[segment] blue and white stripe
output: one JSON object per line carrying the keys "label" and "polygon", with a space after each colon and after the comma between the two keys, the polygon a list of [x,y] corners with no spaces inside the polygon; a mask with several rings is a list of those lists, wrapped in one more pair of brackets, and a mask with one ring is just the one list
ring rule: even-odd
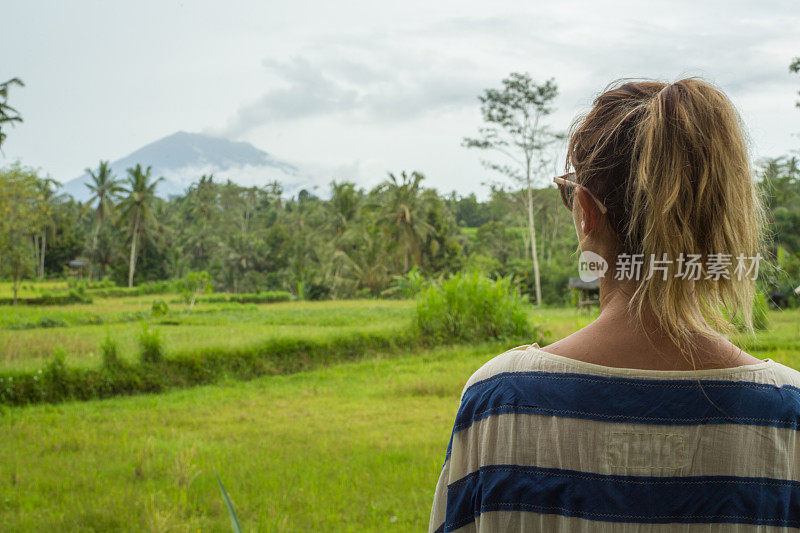
{"label": "blue and white stripe", "polygon": [[495,358],[473,375],[463,392],[432,508],[430,531],[479,531],[538,528],[559,531],[662,531],[667,523],[673,530],[698,531],[714,527],[735,531],[800,529],[800,447],[797,441],[800,424],[800,373],[771,361],[747,367],[710,371],[690,372],[632,371],[582,363],[543,352],[533,347],[520,347]]}

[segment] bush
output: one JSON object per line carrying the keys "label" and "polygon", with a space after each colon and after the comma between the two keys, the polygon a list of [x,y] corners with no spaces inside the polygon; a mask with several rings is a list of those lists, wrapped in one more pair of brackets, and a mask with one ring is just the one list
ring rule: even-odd
{"label": "bush", "polygon": [[112,288],[117,287],[113,280],[109,279],[100,280],[87,283],[86,288],[89,289],[101,289]]}
{"label": "bush", "polygon": [[327,285],[316,283],[310,283],[304,292],[305,299],[312,301],[319,301],[329,299],[331,290]]}
{"label": "bush", "polygon": [[168,314],[169,310],[167,303],[163,299],[158,299],[153,302],[151,308],[151,315],[154,317],[160,317]]}
{"label": "bush", "polygon": [[141,362],[146,363],[158,363],[163,361],[164,357],[164,353],[163,344],[158,330],[150,330],[144,323],[139,338]]}
{"label": "bush", "polygon": [[62,348],[56,348],[53,353],[50,360],[45,366],[44,371],[41,375],[42,396],[51,401],[54,399],[70,395],[69,374],[65,361],[65,354]]}
{"label": "bush", "polygon": [[119,351],[117,342],[112,339],[108,333],[100,348],[101,350],[103,361],[103,366],[107,368],[112,368],[118,366],[119,362]]}
{"label": "bush", "polygon": [[74,277],[67,277],[67,286],[72,289],[85,290],[88,286],[88,281]]}
{"label": "bush", "polygon": [[394,275],[392,281],[388,288],[381,293],[382,297],[407,299],[416,297],[428,284],[427,279],[420,273],[417,265],[415,265],[404,275]]}
{"label": "bush", "polygon": [[206,270],[199,272],[190,272],[183,278],[182,283],[183,288],[182,291],[185,302],[189,304],[189,312],[193,309],[198,296],[202,293],[207,294],[213,292],[213,285],[211,277]]}
{"label": "bush", "polygon": [[423,291],[417,299],[416,314],[416,325],[423,337],[438,342],[457,342],[493,339],[530,337],[534,332],[528,322],[525,305],[508,278],[492,281],[476,271],[468,273],[458,273],[440,284],[435,284]]}
{"label": "bush", "polygon": [[65,327],[68,325],[63,319],[45,316],[39,319],[38,323],[35,324],[35,326],[41,328],[46,328]]}

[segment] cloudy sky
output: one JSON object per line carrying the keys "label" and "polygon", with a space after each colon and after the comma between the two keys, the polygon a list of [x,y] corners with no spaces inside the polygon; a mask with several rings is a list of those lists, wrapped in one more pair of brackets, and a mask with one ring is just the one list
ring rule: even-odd
{"label": "cloudy sky", "polygon": [[420,170],[426,175],[428,185],[446,191],[486,193],[485,182],[500,179],[480,166],[481,155],[461,147],[461,138],[474,134],[481,123],[477,95],[513,71],[528,72],[538,81],[554,77],[560,90],[550,125],[563,131],[606,84],[617,77],[648,77],[671,81],[697,74],[723,87],[738,107],[748,127],[754,156],[776,156],[800,147],[800,109],[795,108],[800,77],[787,71],[791,59],[800,54],[800,14],[796,0],[760,1],[576,2],[314,1],[51,1],[21,0],[5,4],[0,44],[0,78],[21,77],[27,87],[14,89],[10,100],[26,121],[8,132],[0,164],[19,159],[65,182],[102,159],[117,159],[152,141],[179,130],[207,133],[250,142],[279,158],[299,164],[317,177],[323,189],[330,179],[352,179],[368,187],[384,179],[387,171]]}

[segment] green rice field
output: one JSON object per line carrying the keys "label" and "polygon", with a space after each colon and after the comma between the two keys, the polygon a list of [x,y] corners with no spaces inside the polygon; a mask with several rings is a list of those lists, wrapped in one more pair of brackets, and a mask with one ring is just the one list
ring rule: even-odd
{"label": "green rice field", "polygon": [[[225,378],[216,384],[103,400],[0,408],[0,531],[230,531],[230,520],[214,474],[218,472],[236,508],[244,531],[417,531],[426,529],[434,487],[442,464],[460,393],[467,378],[488,359],[514,346],[501,342],[368,352],[351,360],[288,375],[268,375],[247,381]],[[323,338],[337,332],[401,331],[413,322],[414,302],[369,300],[259,304],[200,304],[188,315],[185,304],[170,303],[166,315],[152,316],[153,300],[171,301],[177,294],[94,300],[91,304],[33,307],[0,307],[0,369],[9,370],[39,369],[59,346],[66,354],[67,366],[98,366],[100,345],[108,335],[117,341],[123,358],[135,358],[141,322],[160,332],[167,353],[203,346],[242,347],[271,338]],[[753,355],[800,368],[800,311],[770,312],[770,327],[752,339],[738,339]],[[530,310],[530,321],[543,324],[548,339],[555,340],[590,322],[596,316],[569,309]]]}

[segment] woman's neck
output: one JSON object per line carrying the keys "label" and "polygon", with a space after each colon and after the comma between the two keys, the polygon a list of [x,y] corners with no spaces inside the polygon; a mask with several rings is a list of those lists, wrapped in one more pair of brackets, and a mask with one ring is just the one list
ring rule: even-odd
{"label": "woman's neck", "polygon": [[[707,335],[699,334],[688,340],[689,352],[682,350],[661,325],[649,307],[643,304],[641,318],[628,308],[636,287],[635,283],[603,278],[600,285],[600,300],[601,312],[597,319],[581,330],[545,348],[548,352],[606,366],[660,370],[685,370],[711,368],[722,368],[757,363],[761,361],[745,353],[710,328]],[[698,304],[695,311],[702,317]]]}

